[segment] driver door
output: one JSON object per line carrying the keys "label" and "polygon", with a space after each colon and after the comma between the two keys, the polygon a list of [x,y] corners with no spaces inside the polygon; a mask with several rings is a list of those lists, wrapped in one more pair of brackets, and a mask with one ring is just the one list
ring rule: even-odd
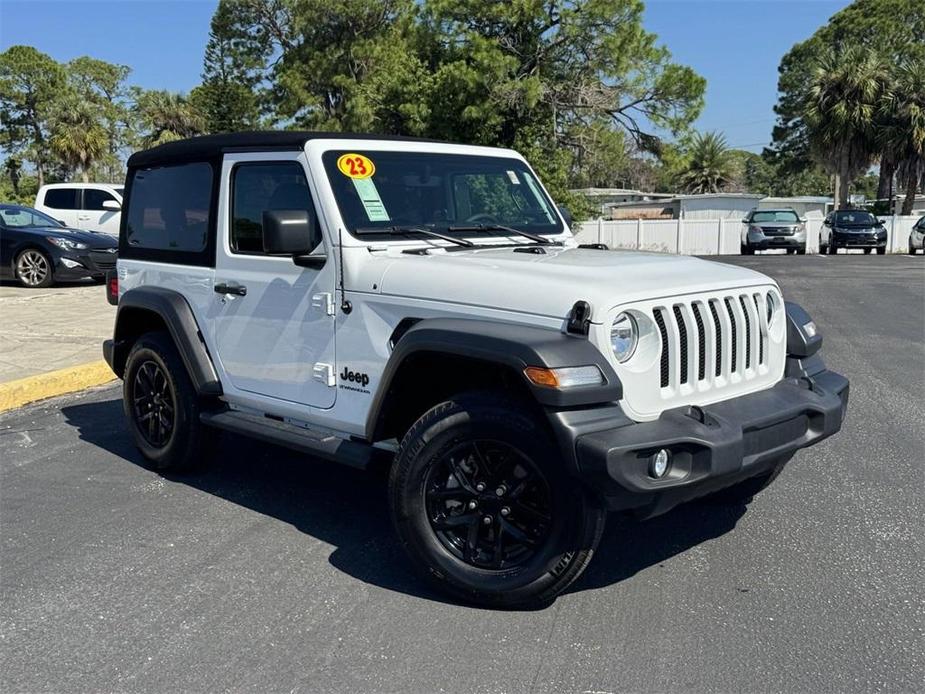
{"label": "driver door", "polygon": [[[221,367],[234,388],[244,393],[320,408],[331,408],[337,395],[334,376],[335,336],[334,302],[335,268],[331,253],[321,268],[298,267],[291,258],[266,255],[262,241],[262,215],[265,210],[302,210],[314,205],[303,153],[226,155],[222,171],[222,190],[228,217],[220,222],[210,324]],[[315,254],[325,250],[319,223]]]}

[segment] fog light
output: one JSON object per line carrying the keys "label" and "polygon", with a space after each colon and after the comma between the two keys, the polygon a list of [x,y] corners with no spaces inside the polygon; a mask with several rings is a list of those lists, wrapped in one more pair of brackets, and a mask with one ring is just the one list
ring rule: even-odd
{"label": "fog light", "polygon": [[71,269],[83,267],[81,263],[70,259],[65,257],[61,257],[61,262],[66,268]]}
{"label": "fog light", "polygon": [[656,454],[652,456],[650,463],[650,475],[657,479],[662,478],[667,472],[670,460],[670,452],[666,449],[660,449]]}

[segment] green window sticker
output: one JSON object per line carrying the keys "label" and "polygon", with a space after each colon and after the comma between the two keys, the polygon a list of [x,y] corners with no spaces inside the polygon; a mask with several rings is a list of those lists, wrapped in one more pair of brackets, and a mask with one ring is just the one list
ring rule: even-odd
{"label": "green window sticker", "polygon": [[375,184],[371,178],[353,178],[352,181],[369,220],[374,222],[383,221],[389,221],[390,218]]}

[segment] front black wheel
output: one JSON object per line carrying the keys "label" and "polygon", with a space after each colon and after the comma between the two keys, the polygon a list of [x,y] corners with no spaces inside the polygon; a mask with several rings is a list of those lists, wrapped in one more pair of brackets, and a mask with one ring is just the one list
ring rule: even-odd
{"label": "front black wheel", "polygon": [[837,247],[834,241],[835,240],[830,241],[830,242],[827,247],[828,253],[829,255],[833,255],[837,254]]}
{"label": "front black wheel", "polygon": [[565,474],[550,437],[527,408],[490,394],[465,394],[440,404],[425,413],[406,434],[390,475],[389,490],[392,517],[401,542],[416,566],[448,592],[467,601],[488,606],[515,607],[548,603],[580,575],[589,562],[602,534],[606,515],[600,505]]}
{"label": "front black wheel", "polygon": [[870,248],[865,248],[864,250],[864,254],[870,254],[872,249]]}
{"label": "front black wheel", "polygon": [[806,245],[801,245],[796,251],[798,255],[805,255],[806,253]]}
{"label": "front black wheel", "polygon": [[158,470],[182,471],[191,469],[202,460],[213,433],[199,422],[201,404],[183,363],[170,337],[164,333],[152,332],[141,336],[135,343],[127,359],[123,380],[123,408],[137,447],[152,467]]}
{"label": "front black wheel", "polygon": [[911,255],[915,255],[916,251],[915,247],[914,247],[912,238],[910,235],[908,243],[908,254]]}
{"label": "front black wheel", "polygon": [[884,245],[883,247],[878,247],[877,250],[877,254],[879,255],[883,255],[886,253],[886,249]]}

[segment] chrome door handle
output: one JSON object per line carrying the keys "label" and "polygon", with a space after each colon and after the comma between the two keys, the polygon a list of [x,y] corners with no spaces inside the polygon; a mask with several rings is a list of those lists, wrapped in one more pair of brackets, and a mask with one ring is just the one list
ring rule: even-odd
{"label": "chrome door handle", "polygon": [[220,294],[229,295],[246,296],[247,292],[247,288],[245,286],[234,283],[220,283],[214,285],[214,291]]}

